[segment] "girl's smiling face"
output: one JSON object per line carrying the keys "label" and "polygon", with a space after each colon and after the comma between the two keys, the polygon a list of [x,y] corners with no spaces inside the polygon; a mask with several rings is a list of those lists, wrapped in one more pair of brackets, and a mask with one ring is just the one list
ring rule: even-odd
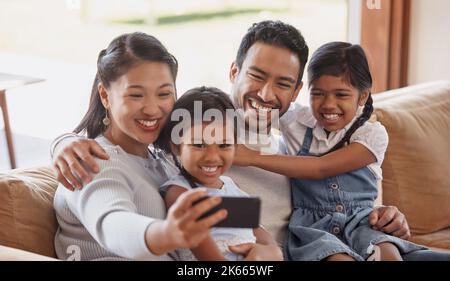
{"label": "girl's smiling face", "polygon": [[99,90],[103,104],[108,111],[111,122],[104,135],[114,143],[120,145],[123,149],[129,153],[143,156],[147,156],[147,147],[157,139],[160,133],[161,128],[165,123],[174,104],[175,98],[175,86],[173,77],[167,64],[158,62],[142,62],[129,70],[115,81],[112,82],[107,89],[100,85]]}
{"label": "girl's smiling face", "polygon": [[[183,168],[200,183],[207,187],[216,188],[220,188],[222,184],[219,177],[227,171],[231,166],[234,158],[235,150],[235,145],[234,134],[225,126],[221,124],[209,123],[195,124],[182,135],[183,143],[175,148],[179,156],[180,162]],[[195,131],[201,132],[198,140]],[[213,135],[205,132],[215,132]]]}
{"label": "girl's smiling face", "polygon": [[360,93],[358,90],[347,83],[342,76],[337,77],[328,75],[323,75],[313,82],[310,87],[310,103],[313,115],[321,126],[328,132],[336,131],[341,129],[351,122],[356,115],[358,106],[364,106],[367,100],[369,95],[368,91]]}

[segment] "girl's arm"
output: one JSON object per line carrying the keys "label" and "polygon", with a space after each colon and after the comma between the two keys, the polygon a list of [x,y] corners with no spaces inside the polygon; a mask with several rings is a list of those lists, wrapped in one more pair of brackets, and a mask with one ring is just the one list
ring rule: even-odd
{"label": "girl's arm", "polygon": [[[191,250],[196,258],[200,261],[224,261],[226,260],[217,246],[215,242],[209,233],[207,236],[197,247],[191,248]],[[177,199],[180,195],[187,191],[185,188],[173,185],[173,186],[168,187],[165,198],[167,208],[169,208]]]}
{"label": "girl's arm", "polygon": [[347,146],[320,157],[308,156],[271,155],[263,155],[258,151],[249,149],[243,145],[239,145],[234,164],[245,166],[255,166],[270,171],[284,175],[288,177],[318,180],[359,169],[377,161],[375,155],[362,144],[354,142]]}

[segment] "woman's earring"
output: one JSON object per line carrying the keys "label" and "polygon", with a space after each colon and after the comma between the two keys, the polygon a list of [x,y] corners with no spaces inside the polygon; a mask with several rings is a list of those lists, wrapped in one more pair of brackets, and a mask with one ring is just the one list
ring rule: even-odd
{"label": "woman's earring", "polygon": [[109,126],[110,124],[110,119],[108,117],[107,111],[105,115],[105,116],[102,121],[102,122],[105,126]]}

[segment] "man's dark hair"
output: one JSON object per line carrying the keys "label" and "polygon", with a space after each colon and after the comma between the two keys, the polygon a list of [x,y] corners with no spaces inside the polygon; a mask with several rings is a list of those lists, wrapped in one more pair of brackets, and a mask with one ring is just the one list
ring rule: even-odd
{"label": "man's dark hair", "polygon": [[262,22],[255,23],[250,27],[241,42],[235,61],[239,69],[241,68],[247,53],[251,46],[257,42],[260,42],[278,47],[285,48],[296,54],[298,56],[300,63],[300,67],[297,85],[298,86],[302,80],[305,67],[308,60],[309,49],[300,31],[291,25],[278,21],[260,21]]}

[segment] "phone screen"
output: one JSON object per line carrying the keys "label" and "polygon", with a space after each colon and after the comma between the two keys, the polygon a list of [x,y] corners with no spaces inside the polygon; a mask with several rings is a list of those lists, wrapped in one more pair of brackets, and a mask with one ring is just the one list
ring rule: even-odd
{"label": "phone screen", "polygon": [[[260,199],[257,197],[222,197],[222,201],[219,205],[214,207],[199,218],[199,220],[204,218],[212,214],[221,209],[226,209],[228,213],[226,218],[213,226],[216,227],[221,227],[244,228],[255,228],[259,227],[260,213]],[[194,202],[194,205],[204,200],[209,197],[204,197]]]}

